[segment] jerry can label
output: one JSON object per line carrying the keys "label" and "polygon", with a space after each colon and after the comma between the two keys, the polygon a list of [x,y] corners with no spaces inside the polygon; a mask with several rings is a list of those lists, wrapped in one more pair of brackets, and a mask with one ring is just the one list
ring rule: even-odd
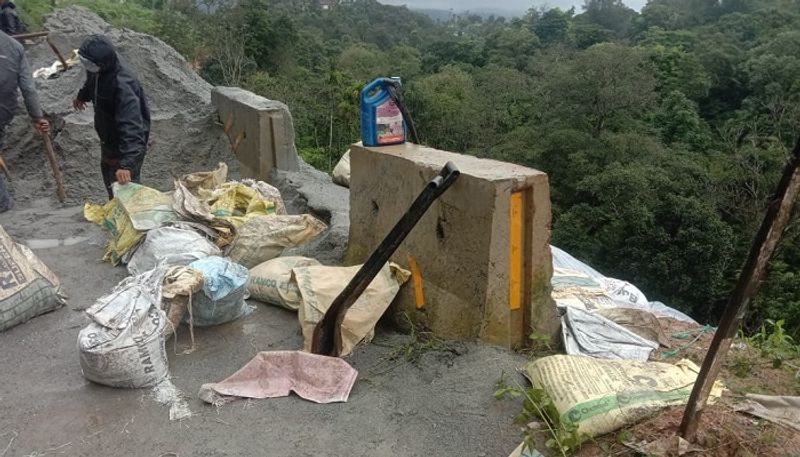
{"label": "jerry can label", "polygon": [[405,140],[405,133],[402,114],[394,101],[390,100],[378,107],[376,111],[377,140],[378,144],[386,144],[402,142]]}

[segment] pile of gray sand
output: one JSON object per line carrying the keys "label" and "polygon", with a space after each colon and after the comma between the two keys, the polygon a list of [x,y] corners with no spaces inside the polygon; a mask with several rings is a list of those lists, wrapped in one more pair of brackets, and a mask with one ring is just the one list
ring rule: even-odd
{"label": "pile of gray sand", "polygon": [[[210,100],[211,85],[196,74],[180,54],[161,40],[145,34],[113,28],[97,15],[84,8],[72,6],[55,12],[47,18],[45,25],[53,42],[65,56],[78,47],[88,34],[101,33],[109,37],[138,76],[146,94],[152,115],[151,144],[143,166],[142,183],[162,190],[171,190],[173,177],[191,172],[214,169],[220,161],[227,162],[235,177],[236,161]],[[85,81],[86,73],[78,65],[54,79],[37,79],[36,84],[43,109],[53,122],[53,141],[65,179],[69,206],[89,200],[101,202],[107,199],[100,172],[100,145],[93,126],[93,112],[90,103],[85,112],[74,112],[72,101]],[[12,175],[12,186],[17,209],[23,209],[30,200],[51,199],[56,204],[54,181],[45,154],[42,140],[32,129],[20,99],[20,111],[7,132],[6,144],[10,148],[4,154]],[[43,39],[36,39],[34,44],[26,44],[26,52],[32,70],[51,65],[57,58]]]}

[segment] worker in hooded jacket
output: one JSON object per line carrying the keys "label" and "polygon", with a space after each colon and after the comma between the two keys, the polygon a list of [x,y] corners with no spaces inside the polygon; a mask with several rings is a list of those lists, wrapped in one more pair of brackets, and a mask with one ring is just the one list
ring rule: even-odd
{"label": "worker in hooded jacket", "polygon": [[85,39],[79,50],[79,58],[87,73],[86,82],[73,102],[75,110],[84,110],[87,102],[93,102],[95,129],[101,141],[101,171],[109,197],[113,198],[112,184],[116,182],[123,186],[131,182],[140,182],[141,169],[148,145],[150,126],[150,115],[143,89],[136,76],[107,37],[100,35],[91,35]]}
{"label": "worker in hooded jacket", "polygon": [[20,19],[16,11],[16,5],[10,0],[0,0],[0,31],[1,31],[9,35],[15,35],[24,33],[28,30]]}

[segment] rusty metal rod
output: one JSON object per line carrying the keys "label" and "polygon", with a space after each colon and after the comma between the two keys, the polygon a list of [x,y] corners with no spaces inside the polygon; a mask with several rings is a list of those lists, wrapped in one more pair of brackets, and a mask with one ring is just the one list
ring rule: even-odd
{"label": "rusty metal rod", "polygon": [[773,255],[791,215],[794,204],[800,191],[800,139],[798,139],[790,160],[787,165],[775,195],[768,208],[760,229],[755,238],[748,258],[743,269],[736,287],[730,297],[699,374],[688,402],[679,431],[680,435],[689,442],[694,441],[701,416],[713,386],[719,376],[723,363],[742,321],[749,302],[756,294],[767,268],[769,260]]}

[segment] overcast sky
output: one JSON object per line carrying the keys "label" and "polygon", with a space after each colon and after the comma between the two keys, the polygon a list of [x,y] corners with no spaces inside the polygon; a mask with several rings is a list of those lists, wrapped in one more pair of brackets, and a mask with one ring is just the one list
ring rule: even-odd
{"label": "overcast sky", "polygon": [[[546,1],[534,0],[379,0],[381,3],[395,5],[406,5],[412,8],[417,8],[467,10],[471,9],[474,10],[483,8],[492,9],[497,9],[513,11],[525,11],[531,7],[545,4],[552,7],[559,7],[567,9],[575,5],[577,12],[580,12],[583,4],[583,0],[550,0]],[[634,9],[640,10],[647,0],[624,0],[625,4]]]}

